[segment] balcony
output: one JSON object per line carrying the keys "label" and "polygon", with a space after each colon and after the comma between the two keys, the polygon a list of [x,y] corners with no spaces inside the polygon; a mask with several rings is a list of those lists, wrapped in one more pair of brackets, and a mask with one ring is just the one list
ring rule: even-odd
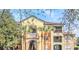
{"label": "balcony", "polygon": [[62,26],[55,26],[55,28],[54,32],[62,32]]}
{"label": "balcony", "polygon": [[60,32],[61,34],[62,30],[56,30],[53,32]]}
{"label": "balcony", "polygon": [[26,35],[27,39],[34,39],[38,38],[37,33],[27,33]]}

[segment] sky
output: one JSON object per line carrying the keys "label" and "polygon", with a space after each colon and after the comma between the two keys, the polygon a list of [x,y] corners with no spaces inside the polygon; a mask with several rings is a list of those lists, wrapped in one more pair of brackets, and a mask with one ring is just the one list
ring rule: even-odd
{"label": "sky", "polygon": [[[61,16],[62,18],[63,12],[65,10],[61,9],[52,9],[51,12],[51,16],[50,13],[49,9],[44,10],[46,9],[42,9],[34,10],[36,9],[31,9],[32,11],[29,16],[21,17],[24,19],[32,15],[33,15],[43,20],[50,22],[61,22],[61,18],[60,20]],[[18,21],[20,20],[18,12],[15,11],[17,10],[12,10],[15,20]],[[27,9],[27,13],[29,10],[30,9]]]}
{"label": "sky", "polygon": [[[21,20],[25,19],[26,18],[32,15],[36,16],[38,18],[42,19],[42,20],[48,21],[48,22],[56,22],[56,23],[59,23],[63,20],[62,18],[63,16],[64,9],[51,9],[50,11],[49,9],[26,9],[28,15],[26,15],[22,12],[23,14],[22,15],[24,16],[22,18]],[[16,9],[11,10],[12,13],[15,19],[18,22],[20,21],[20,17],[19,17],[18,9],[16,10]],[[79,32],[79,30],[76,28],[76,29],[75,28],[73,32],[76,33],[76,36],[79,37],[79,33],[78,32]],[[78,21],[76,23],[79,23]],[[65,31],[66,31],[66,28]],[[23,10],[22,11],[23,11]],[[30,10],[31,10],[31,11]],[[30,11],[30,12],[29,12]]]}

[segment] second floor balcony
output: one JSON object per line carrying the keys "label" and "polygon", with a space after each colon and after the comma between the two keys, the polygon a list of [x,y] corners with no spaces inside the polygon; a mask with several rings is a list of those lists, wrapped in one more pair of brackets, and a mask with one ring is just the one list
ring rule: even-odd
{"label": "second floor balcony", "polygon": [[37,33],[27,33],[26,36],[27,39],[34,39],[38,38],[38,37]]}
{"label": "second floor balcony", "polygon": [[62,26],[54,26],[55,29],[54,32],[62,32]]}
{"label": "second floor balcony", "polygon": [[62,29],[58,29],[53,32],[62,32]]}

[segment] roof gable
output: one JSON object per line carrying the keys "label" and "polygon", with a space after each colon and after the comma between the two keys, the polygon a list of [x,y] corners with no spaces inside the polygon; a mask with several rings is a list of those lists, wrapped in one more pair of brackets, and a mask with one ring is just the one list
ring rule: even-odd
{"label": "roof gable", "polygon": [[38,18],[35,16],[32,15],[30,16],[25,19],[19,22],[22,22],[26,20],[27,20],[32,17],[40,21],[45,22],[47,22],[43,20]]}
{"label": "roof gable", "polygon": [[30,16],[25,19],[20,22],[22,22],[26,20],[27,20],[32,17],[40,21],[44,22],[44,25],[64,25],[62,23],[58,23],[48,22],[37,17],[33,15]]}

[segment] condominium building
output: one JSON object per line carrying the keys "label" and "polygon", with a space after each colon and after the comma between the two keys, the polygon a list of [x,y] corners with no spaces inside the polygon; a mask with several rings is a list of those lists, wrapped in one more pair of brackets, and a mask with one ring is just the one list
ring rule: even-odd
{"label": "condominium building", "polygon": [[22,49],[25,50],[73,50],[76,45],[76,39],[75,34],[71,33],[64,32],[63,29],[64,25],[61,23],[54,23],[45,21],[38,18],[34,16],[31,16],[21,21],[22,28],[23,30],[22,29],[22,34],[23,38],[22,39]]}

